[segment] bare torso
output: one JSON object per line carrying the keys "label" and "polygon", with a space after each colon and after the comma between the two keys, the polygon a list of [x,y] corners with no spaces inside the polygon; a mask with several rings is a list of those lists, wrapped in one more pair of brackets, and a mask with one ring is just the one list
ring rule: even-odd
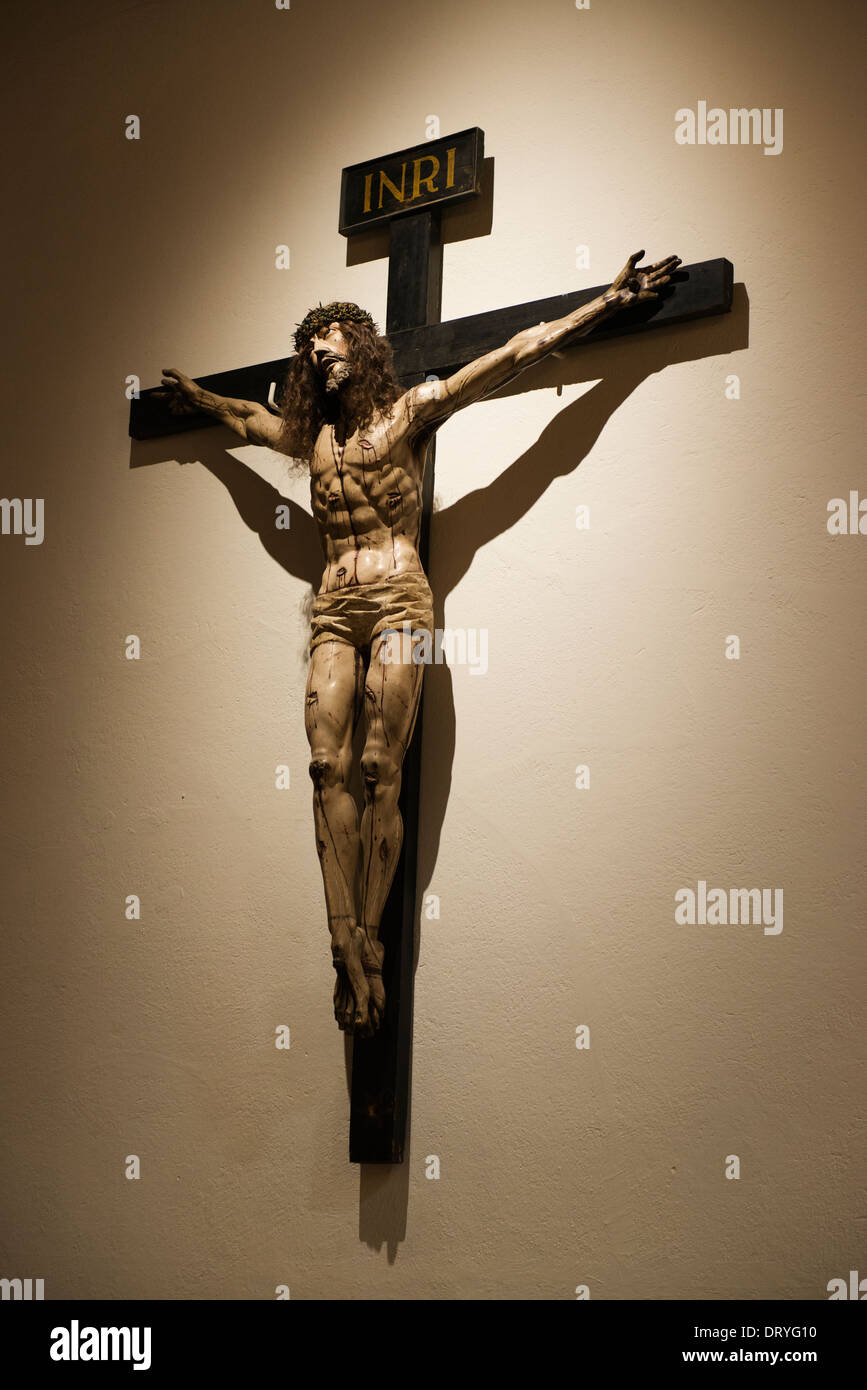
{"label": "bare torso", "polygon": [[421,490],[427,439],[407,428],[406,416],[399,401],[385,417],[377,417],[369,426],[350,435],[342,446],[332,424],[323,426],[316,441],[311,467],[311,503],[325,552],[326,565],[319,593],[384,581],[390,574],[423,571],[417,548],[422,507]]}

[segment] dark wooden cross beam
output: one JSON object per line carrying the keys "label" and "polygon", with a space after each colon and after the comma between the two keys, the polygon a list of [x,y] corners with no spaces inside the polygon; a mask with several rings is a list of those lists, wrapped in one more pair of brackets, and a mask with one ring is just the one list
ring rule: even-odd
{"label": "dark wooden cross beam", "polygon": [[[479,194],[484,133],[475,129],[344,170],[341,191],[340,231],[347,236],[373,223],[388,222],[390,239],[386,324],[400,381],[407,388],[432,375],[443,377],[503,343],[519,330],[559,318],[602,294],[608,284],[442,323],[440,319],[442,260],[440,205]],[[354,1043],[350,1127],[350,1162],[401,1163],[404,1157],[409,1106],[421,735],[424,700],[423,692],[415,732],[404,762],[400,807],[404,825],[403,847],[380,928],[385,951],[386,1018],[377,1036]],[[726,259],[715,259],[681,268],[675,290],[655,306],[641,306],[609,320],[580,342],[585,343],[728,311],[732,306],[733,267]],[[283,381],[291,357],[197,378],[200,385],[218,394],[266,402],[274,384]],[[204,414],[175,416],[148,390],[131,403],[130,435],[138,440],[209,426],[214,419]],[[428,568],[430,520],[434,487],[434,447],[432,443],[425,472],[419,552],[424,568]]]}
{"label": "dark wooden cross beam", "polygon": [[[386,327],[393,349],[397,373],[404,385],[412,385],[432,374],[442,378],[486,352],[504,344],[515,332],[542,322],[550,322],[586,304],[609,288],[607,284],[444,322],[431,318],[426,324],[390,330],[387,310]],[[732,306],[733,266],[722,257],[681,267],[674,291],[655,308],[644,306],[624,311],[578,341],[575,346],[681,323],[696,318],[727,312]],[[195,378],[205,389],[227,396],[266,402],[272,386],[280,384],[292,362],[292,356]],[[213,426],[214,418],[203,413],[173,415],[154,393],[161,388],[152,388],[131,402],[129,436],[142,440]],[[425,218],[432,237],[436,232],[435,214],[418,213],[394,220],[394,227],[413,225]],[[393,270],[389,268],[389,307],[392,301]],[[441,245],[435,249],[441,266]]]}

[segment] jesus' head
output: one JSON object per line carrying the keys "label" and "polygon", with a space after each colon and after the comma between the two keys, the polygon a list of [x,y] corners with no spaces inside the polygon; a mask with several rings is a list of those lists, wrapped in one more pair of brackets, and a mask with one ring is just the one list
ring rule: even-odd
{"label": "jesus' head", "polygon": [[295,336],[296,356],[291,363],[281,400],[283,423],[281,450],[309,465],[317,437],[324,424],[333,424],[345,436],[368,425],[376,415],[386,413],[402,391],[395,377],[390,346],[368,313],[352,303],[337,301],[311,310],[299,326]]}

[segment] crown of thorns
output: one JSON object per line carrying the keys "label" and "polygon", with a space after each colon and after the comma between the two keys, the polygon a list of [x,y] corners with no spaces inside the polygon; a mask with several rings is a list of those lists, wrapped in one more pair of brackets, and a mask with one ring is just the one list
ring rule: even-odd
{"label": "crown of thorns", "polygon": [[309,312],[298,326],[294,336],[295,352],[300,352],[317,331],[335,321],[348,321],[367,324],[377,334],[378,329],[371,315],[354,303],[337,301],[324,305],[320,304]]}

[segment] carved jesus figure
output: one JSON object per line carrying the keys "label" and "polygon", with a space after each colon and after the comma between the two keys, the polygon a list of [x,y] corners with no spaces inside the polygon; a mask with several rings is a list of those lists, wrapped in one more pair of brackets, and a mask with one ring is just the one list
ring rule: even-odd
{"label": "carved jesus figure", "polygon": [[[438,428],[456,411],[495,392],[527,367],[570,343],[628,305],[655,299],[681,263],[676,255],[640,268],[643,250],[632,255],[607,292],[565,317],[521,331],[503,346],[466,365],[446,380],[432,380],[402,391],[394,375],[390,348],[369,315],[352,303],[334,303],[312,310],[300,324],[279,414],[258,403],[208,393],[175,368],[163,371],[163,389],[175,411],[205,410],[249,442],[270,446],[310,466],[312,510],[322,538],[325,568],[313,610],[305,710],[317,851],[321,867],[336,978],[333,1009],[340,1028],[360,1038],[374,1034],[385,1016],[379,925],[401,849],[403,829],[398,805],[403,760],[414,730],[424,672],[416,644],[403,641],[405,633],[434,630],[432,595],[418,552],[424,469],[428,446]],[[365,736],[360,768],[364,794],[361,818],[350,790],[353,733],[363,709]]]}

